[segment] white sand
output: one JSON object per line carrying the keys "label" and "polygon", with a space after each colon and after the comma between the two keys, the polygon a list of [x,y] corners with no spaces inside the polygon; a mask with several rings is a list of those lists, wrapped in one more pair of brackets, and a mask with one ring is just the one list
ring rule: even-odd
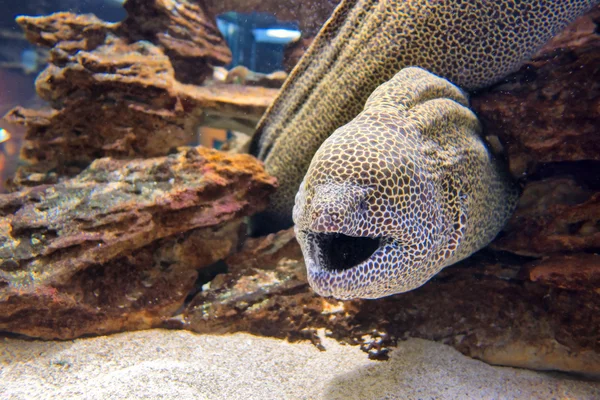
{"label": "white sand", "polygon": [[292,344],[279,340],[239,334],[225,336],[199,335],[184,331],[151,330],[103,337],[62,342],[47,342],[0,339],[0,399],[7,399],[298,399],[563,399],[600,399],[600,384],[518,369],[495,367],[467,358],[448,346],[417,339],[402,342],[387,362],[370,361],[356,346],[343,346],[332,340],[324,340],[327,351],[321,352],[309,343]]}

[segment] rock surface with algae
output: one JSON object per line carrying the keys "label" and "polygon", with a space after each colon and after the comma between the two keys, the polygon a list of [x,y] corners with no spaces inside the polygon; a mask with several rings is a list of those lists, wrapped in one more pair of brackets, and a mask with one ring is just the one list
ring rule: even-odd
{"label": "rock surface with algae", "polygon": [[268,196],[275,188],[275,180],[266,174],[260,163],[248,155],[228,155],[204,148],[186,148],[170,156],[128,161],[101,158],[75,178],[53,185],[39,186],[0,196],[0,330],[48,339],[60,339],[132,329],[141,329],[158,325],[180,307],[193,287],[199,270],[225,257],[236,248],[241,219],[266,207]]}

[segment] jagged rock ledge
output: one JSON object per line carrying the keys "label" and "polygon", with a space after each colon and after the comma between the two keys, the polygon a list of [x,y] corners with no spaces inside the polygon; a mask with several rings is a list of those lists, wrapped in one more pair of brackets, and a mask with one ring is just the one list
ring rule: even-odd
{"label": "jagged rock ledge", "polygon": [[178,318],[170,324],[203,333],[219,333],[242,331],[294,340],[308,339],[320,346],[316,330],[325,327],[328,335],[344,342],[361,346],[373,358],[386,358],[394,343],[406,337],[420,337],[452,345],[465,354],[495,364],[543,370],[559,370],[600,377],[600,302],[597,287],[600,277],[600,255],[557,256],[538,261],[484,252],[445,270],[418,290],[377,300],[339,301],[318,296],[307,286],[303,258],[291,229],[263,238],[247,241],[242,251],[225,260],[229,273],[217,276],[206,290],[198,294],[185,310],[182,324]]}
{"label": "jagged rock ledge", "polygon": [[0,196],[0,330],[48,339],[61,339],[157,326],[179,308],[194,286],[198,270],[224,258],[235,249],[242,218],[267,207],[269,194],[275,190],[275,179],[266,174],[261,164],[249,155],[230,155],[203,148],[186,148],[170,156],[128,161],[109,159],[99,159],[76,178],[54,185],[39,186]]}
{"label": "jagged rock ledge", "polygon": [[547,44],[531,61],[505,81],[473,97],[472,104],[483,123],[487,135],[498,136],[504,144],[511,172],[524,186],[518,209],[505,229],[502,237],[494,243],[494,248],[525,255],[540,256],[546,254],[564,252],[595,252],[600,250],[600,126],[600,61],[600,7],[596,7]]}
{"label": "jagged rock ledge", "polygon": [[[40,97],[50,103],[52,109],[40,111],[15,108],[4,117],[10,122],[28,127],[21,158],[27,163],[18,169],[11,186],[13,190],[33,185],[57,183],[63,177],[73,177],[97,158],[108,157],[127,159],[165,155],[178,146],[196,144],[198,127],[203,123],[250,132],[279,90],[271,88],[224,84],[198,86],[182,82],[201,82],[212,73],[212,65],[221,65],[229,61],[229,50],[202,8],[190,3],[178,2],[176,7],[170,2],[151,2],[127,1],[130,17],[120,24],[106,23],[93,16],[61,13],[40,17],[17,17],[31,43],[50,48],[49,66],[36,79],[36,89]],[[181,77],[194,68],[198,71],[195,79]]]}

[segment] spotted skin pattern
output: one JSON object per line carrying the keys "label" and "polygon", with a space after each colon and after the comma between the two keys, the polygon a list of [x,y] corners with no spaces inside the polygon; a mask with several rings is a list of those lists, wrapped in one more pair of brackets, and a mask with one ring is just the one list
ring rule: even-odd
{"label": "spotted skin pattern", "polygon": [[[421,68],[404,68],[388,82],[377,88],[369,98],[363,111],[350,123],[336,130],[322,145],[316,153],[298,192],[293,213],[296,233],[307,264],[309,282],[317,293],[342,299],[355,298],[376,298],[413,289],[422,285],[441,269],[466,257],[490,242],[502,227],[514,209],[518,193],[507,173],[488,151],[481,138],[481,127],[477,118],[469,109],[467,97],[455,86]],[[328,241],[335,241],[332,236],[323,234],[345,235],[350,242],[356,237],[379,238],[379,243],[372,255],[362,262],[342,269],[328,261]]]}
{"label": "spotted skin pattern", "polygon": [[390,79],[405,66],[418,66],[449,80],[463,89],[472,90],[490,85],[515,70],[548,40],[576,18],[592,7],[599,0],[343,0],[326,23],[285,83],[279,95],[259,123],[250,152],[265,162],[266,170],[278,178],[279,188],[272,198],[269,210],[253,219],[253,224],[258,234],[291,226],[291,213],[296,193],[312,157],[325,139],[339,127],[347,123],[360,113],[368,96],[380,85]]}

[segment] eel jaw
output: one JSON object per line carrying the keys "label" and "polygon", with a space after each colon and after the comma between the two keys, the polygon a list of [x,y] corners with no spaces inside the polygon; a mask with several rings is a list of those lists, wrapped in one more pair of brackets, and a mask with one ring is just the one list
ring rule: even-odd
{"label": "eel jaw", "polygon": [[351,287],[357,284],[361,286],[368,285],[369,278],[368,273],[370,269],[370,261],[373,256],[386,245],[386,238],[374,237],[356,237],[334,232],[324,232],[303,231],[304,241],[303,251],[307,267],[309,281],[314,291],[323,296],[331,296],[344,300],[361,297],[361,293],[356,293]]}
{"label": "eel jaw", "polygon": [[357,266],[370,258],[380,246],[381,242],[381,238],[361,237],[348,236],[340,233],[319,233],[313,232],[307,234],[307,243],[309,247],[310,258],[323,270],[328,271],[341,271],[348,270]]}

